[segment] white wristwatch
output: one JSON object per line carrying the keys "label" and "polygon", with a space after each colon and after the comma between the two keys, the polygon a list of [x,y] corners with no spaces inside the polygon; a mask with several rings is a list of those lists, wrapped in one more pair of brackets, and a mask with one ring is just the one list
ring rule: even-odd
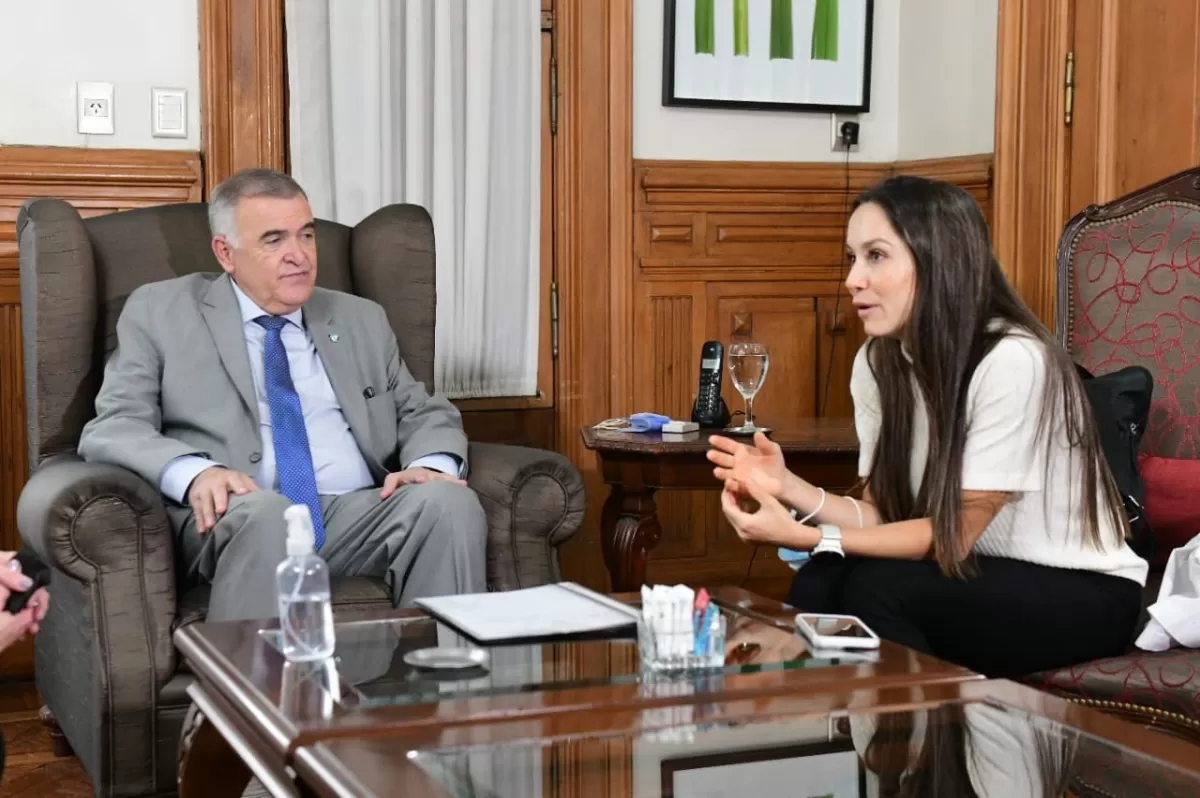
{"label": "white wristwatch", "polygon": [[813,555],[824,553],[834,553],[841,557],[845,556],[842,544],[842,532],[839,526],[828,524],[821,524],[817,527],[821,532],[821,540],[812,550]]}

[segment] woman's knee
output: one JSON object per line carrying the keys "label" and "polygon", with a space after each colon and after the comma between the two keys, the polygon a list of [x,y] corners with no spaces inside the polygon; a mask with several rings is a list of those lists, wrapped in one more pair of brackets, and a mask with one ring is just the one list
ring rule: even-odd
{"label": "woman's knee", "polygon": [[899,612],[919,593],[929,577],[929,563],[915,561],[879,559],[865,559],[848,575],[844,589],[844,605],[846,613],[855,615],[892,614]]}

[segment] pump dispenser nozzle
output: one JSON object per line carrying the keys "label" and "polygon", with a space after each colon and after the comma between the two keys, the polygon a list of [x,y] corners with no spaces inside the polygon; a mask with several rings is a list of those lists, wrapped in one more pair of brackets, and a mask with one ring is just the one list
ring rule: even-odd
{"label": "pump dispenser nozzle", "polygon": [[315,533],[310,510],[307,505],[299,504],[293,504],[284,511],[284,518],[287,525],[286,550],[288,556],[296,556],[314,553]]}

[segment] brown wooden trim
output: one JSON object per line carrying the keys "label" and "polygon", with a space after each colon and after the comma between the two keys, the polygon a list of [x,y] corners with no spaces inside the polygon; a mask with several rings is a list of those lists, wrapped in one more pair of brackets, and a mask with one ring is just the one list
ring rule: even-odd
{"label": "brown wooden trim", "polygon": [[1065,56],[1070,47],[1072,0],[999,0],[993,236],[999,260],[1023,298],[1046,324],[1053,328],[1055,313],[1055,270],[1045,267],[1056,247],[1067,213],[1066,163],[1069,131],[1064,122]]}
{"label": "brown wooden trim", "polygon": [[742,211],[752,208],[757,211],[814,212],[840,212],[845,209],[848,168],[850,193],[855,194],[890,175],[914,174],[951,182],[968,190],[990,210],[993,156],[988,153],[959,157],[896,162],[839,164],[823,162],[768,162],[639,160],[634,163],[635,212],[683,212]]}
{"label": "brown wooden trim", "polygon": [[613,413],[632,412],[628,405],[632,392],[633,189],[632,128],[632,0],[558,0],[556,11],[559,81],[559,157],[556,162],[556,265],[558,272],[560,333],[556,411],[557,448],[582,470],[588,488],[588,517],[579,535],[562,550],[565,572],[574,573],[592,572],[600,561],[599,509],[606,493],[594,457],[584,449],[577,430]]}
{"label": "brown wooden trim", "polygon": [[217,184],[238,170],[251,167],[287,168],[287,96],[283,0],[200,0],[201,114],[206,198]]}
{"label": "brown wooden trim", "polygon": [[57,197],[69,201],[87,215],[178,202],[199,201],[201,194],[201,167],[199,155],[191,151],[17,147],[0,147],[0,302],[20,300],[15,295],[5,300],[7,288],[2,277],[5,273],[17,274],[16,214],[23,202],[32,197]]}
{"label": "brown wooden trim", "polygon": [[610,244],[609,265],[612,294],[610,303],[611,313],[609,324],[614,359],[610,364],[612,379],[610,386],[611,406],[623,413],[632,413],[633,367],[635,357],[633,337],[633,291],[634,285],[633,214],[634,195],[633,182],[633,1],[613,2],[606,3],[609,10],[609,37],[608,96],[609,116],[609,184]]}

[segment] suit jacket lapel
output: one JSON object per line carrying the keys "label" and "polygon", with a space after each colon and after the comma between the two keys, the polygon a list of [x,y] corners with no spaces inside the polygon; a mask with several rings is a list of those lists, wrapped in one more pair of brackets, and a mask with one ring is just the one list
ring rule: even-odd
{"label": "suit jacket lapel", "polygon": [[370,422],[365,399],[359,390],[363,380],[353,356],[353,345],[347,329],[338,325],[327,295],[317,289],[304,308],[304,321],[347,422],[359,445],[361,451],[370,463],[375,459],[371,449]]}
{"label": "suit jacket lapel", "polygon": [[222,364],[254,421],[256,432],[259,425],[257,397],[251,372],[241,313],[228,274],[213,281],[204,300],[203,315],[219,354]]}

